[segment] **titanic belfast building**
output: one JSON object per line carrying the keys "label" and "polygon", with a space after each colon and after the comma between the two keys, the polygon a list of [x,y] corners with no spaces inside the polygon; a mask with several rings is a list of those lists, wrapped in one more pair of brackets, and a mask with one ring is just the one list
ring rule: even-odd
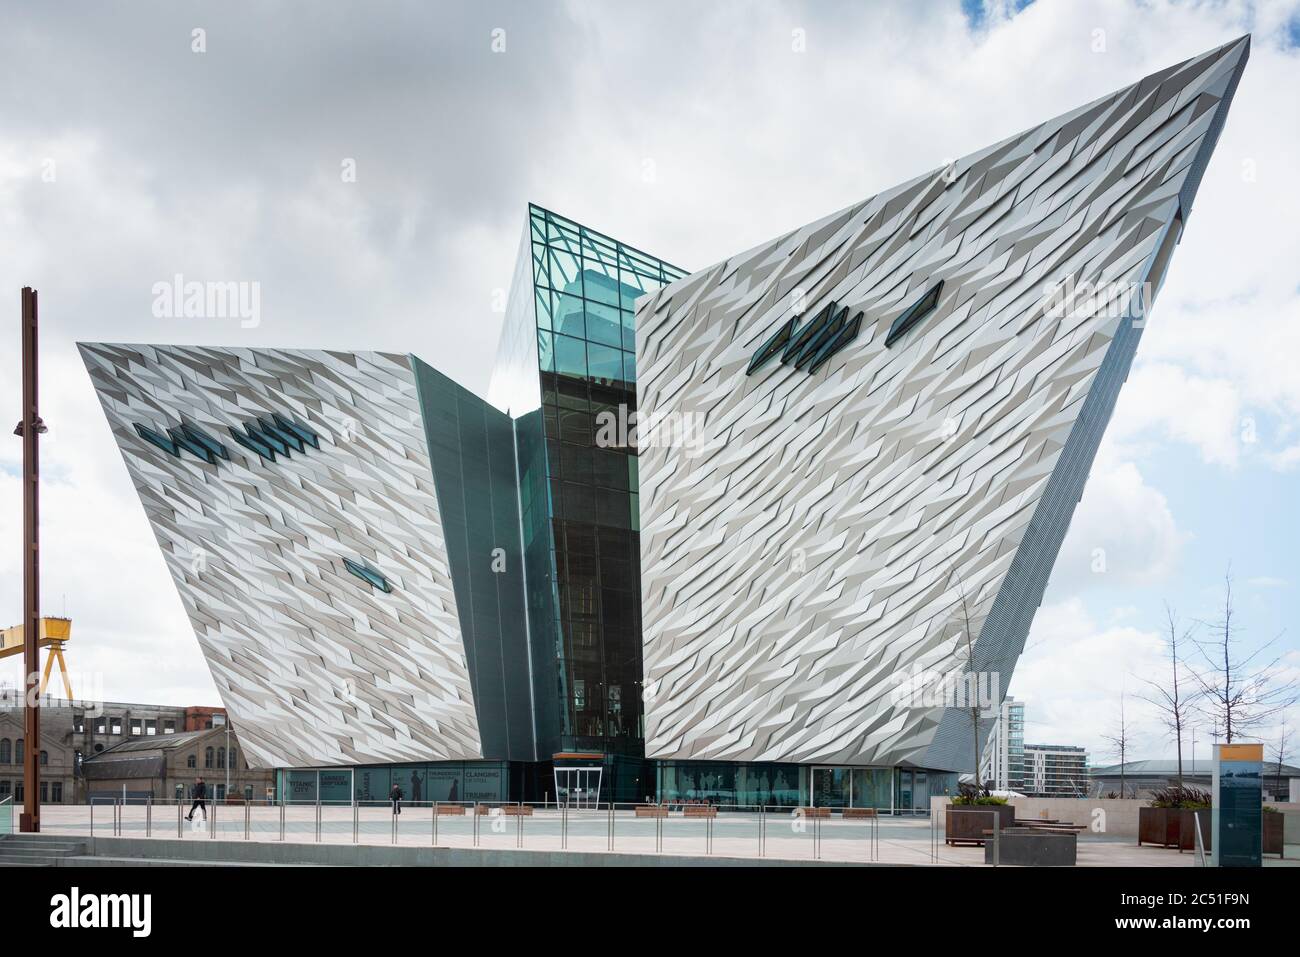
{"label": "titanic belfast building", "polygon": [[87,370],[250,765],[277,769],[285,798],[330,801],[382,798],[396,782],[410,800],[708,801],[721,804],[923,809],[976,764],[971,700],[928,691],[985,688],[984,714],[996,714],[1136,349],[1145,317],[1181,236],[1249,52],[1243,37],[696,272],[535,206],[528,207],[489,395],[472,394],[414,355],[363,351],[82,343]]}

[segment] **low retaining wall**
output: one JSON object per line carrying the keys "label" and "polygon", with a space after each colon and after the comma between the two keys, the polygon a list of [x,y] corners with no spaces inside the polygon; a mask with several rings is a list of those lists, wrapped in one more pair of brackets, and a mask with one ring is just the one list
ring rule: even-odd
{"label": "low retaining wall", "polygon": [[649,866],[653,867],[708,866],[876,866],[834,862],[712,856],[688,856],[509,849],[421,847],[337,844],[297,844],[276,842],[95,837],[86,839],[91,854],[102,857],[183,860],[196,862],[295,865],[460,867],[469,866]]}

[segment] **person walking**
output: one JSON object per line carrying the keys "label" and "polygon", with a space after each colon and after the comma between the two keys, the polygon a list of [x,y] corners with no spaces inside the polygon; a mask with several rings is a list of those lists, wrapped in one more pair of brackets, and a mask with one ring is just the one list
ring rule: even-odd
{"label": "person walking", "polygon": [[193,803],[188,814],[186,816],[186,821],[192,821],[193,815],[196,809],[201,809],[203,812],[203,818],[205,822],[207,817],[205,800],[206,792],[206,787],[203,779],[201,776],[197,778],[192,790]]}
{"label": "person walking", "polygon": [[392,811],[393,815],[400,815],[401,811],[401,801],[404,795],[402,790],[399,785],[394,784],[390,793],[390,800],[392,804]]}

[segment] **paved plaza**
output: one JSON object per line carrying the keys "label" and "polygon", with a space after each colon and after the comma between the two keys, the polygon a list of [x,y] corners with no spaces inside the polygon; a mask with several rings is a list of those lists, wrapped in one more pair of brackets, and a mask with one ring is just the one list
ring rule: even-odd
{"label": "paved plaza", "polygon": [[[787,812],[722,811],[715,819],[684,817],[679,810],[664,818],[637,817],[634,810],[535,808],[532,815],[480,814],[434,815],[431,805],[406,805],[397,817],[387,805],[222,805],[210,806],[207,827],[186,822],[176,804],[52,805],[42,808],[42,832],[48,835],[304,843],[421,846],[599,853],[652,854],[931,866],[984,866],[983,848],[947,846],[943,839],[941,819],[932,823],[928,817],[881,817],[876,819],[798,818]],[[1194,853],[1138,845],[1133,840],[1084,833],[1078,841],[1078,865],[1190,867],[1197,863]]]}

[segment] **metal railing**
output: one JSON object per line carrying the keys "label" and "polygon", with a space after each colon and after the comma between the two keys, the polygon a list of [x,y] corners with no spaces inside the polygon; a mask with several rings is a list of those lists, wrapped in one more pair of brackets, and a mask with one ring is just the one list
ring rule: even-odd
{"label": "metal railing", "polygon": [[1195,866],[1202,867],[1208,866],[1201,826],[1201,815],[1193,810],[1192,817],[1194,828],[1194,845],[1196,857]]}
{"label": "metal railing", "polygon": [[[134,800],[101,795],[85,805],[47,805],[42,819],[45,832],[121,837],[419,846],[745,857],[875,862],[881,860],[880,817],[847,815],[837,809],[749,805],[591,803],[580,808],[547,802],[401,802],[396,807],[389,801],[290,801],[210,800],[190,818],[191,800]],[[924,825],[911,824],[909,854],[924,856]]]}

